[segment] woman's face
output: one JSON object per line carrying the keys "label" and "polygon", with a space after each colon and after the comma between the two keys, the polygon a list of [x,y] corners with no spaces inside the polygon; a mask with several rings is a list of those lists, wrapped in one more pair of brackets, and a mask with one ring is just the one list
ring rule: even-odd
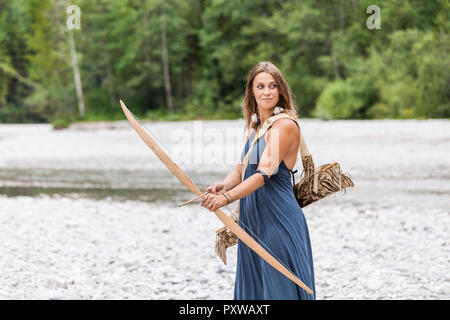
{"label": "woman's face", "polygon": [[258,107],[263,110],[268,110],[272,109],[277,105],[279,98],[279,91],[275,80],[271,74],[265,72],[261,72],[254,78],[253,85],[253,94],[256,100]]}

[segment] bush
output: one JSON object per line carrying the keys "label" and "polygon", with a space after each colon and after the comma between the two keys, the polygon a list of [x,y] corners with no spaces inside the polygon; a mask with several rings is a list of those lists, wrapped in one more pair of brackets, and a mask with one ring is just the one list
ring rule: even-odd
{"label": "bush", "polygon": [[398,79],[394,78],[390,79],[381,89],[381,102],[389,106],[390,108],[390,118],[409,118],[414,116],[414,111],[417,99],[417,95],[416,82],[410,76],[404,76]]}
{"label": "bush", "polygon": [[369,108],[367,112],[367,117],[370,119],[385,119],[390,118],[390,110],[389,106],[383,103],[376,103]]}
{"label": "bush", "polygon": [[27,117],[26,109],[22,107],[23,108],[20,108],[14,105],[10,104],[2,106],[0,106],[0,122],[5,123],[16,123],[25,122],[28,120]]}
{"label": "bush", "polygon": [[73,121],[68,118],[56,118],[58,119],[53,119],[51,122],[52,126],[54,130],[59,130],[64,129],[69,127],[69,126],[72,122]]}
{"label": "bush", "polygon": [[363,105],[363,100],[360,98],[355,89],[351,84],[345,81],[338,80],[327,85],[321,94],[318,99],[317,105],[313,113],[314,116],[322,119],[344,119],[359,118],[359,111]]}

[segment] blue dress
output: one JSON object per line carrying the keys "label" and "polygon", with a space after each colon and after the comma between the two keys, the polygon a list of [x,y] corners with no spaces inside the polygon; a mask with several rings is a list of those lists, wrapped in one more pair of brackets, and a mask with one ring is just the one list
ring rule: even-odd
{"label": "blue dress", "polygon": [[[254,192],[245,197],[240,199],[239,225],[265,249],[295,275],[315,293],[313,260],[308,227],[303,213],[295,197],[291,180],[290,171],[282,160],[277,172],[269,178],[268,182]],[[238,242],[236,276],[234,294],[234,299],[241,300],[275,300],[279,299],[288,300],[308,300],[315,299],[315,294],[311,295],[271,266],[239,240]],[[251,152],[245,173],[244,180],[255,173],[266,144],[263,135],[256,144]],[[241,156],[241,163],[248,150],[255,133],[253,132],[246,144]]]}

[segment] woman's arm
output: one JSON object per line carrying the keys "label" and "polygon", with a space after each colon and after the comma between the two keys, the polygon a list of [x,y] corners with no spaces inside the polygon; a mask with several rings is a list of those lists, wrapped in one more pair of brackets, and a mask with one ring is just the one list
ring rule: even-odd
{"label": "woman's arm", "polygon": [[[281,162],[287,155],[292,144],[295,140],[293,139],[299,139],[299,134],[298,125],[288,119],[280,119],[274,123],[273,127],[268,132],[268,133],[266,147],[262,155],[257,169],[266,173],[268,179],[277,170]],[[229,189],[228,193],[233,201],[240,199],[250,194],[265,184],[264,176],[260,173],[256,173],[249,177],[231,190]]]}
{"label": "woman's arm", "polygon": [[241,181],[242,164],[240,163],[238,163],[233,171],[228,174],[223,181],[225,188],[228,191],[232,189],[240,183]]}
{"label": "woman's arm", "polygon": [[[295,140],[300,138],[300,135],[297,124],[288,119],[278,119],[268,132],[272,131],[267,137],[267,141],[265,149],[262,155],[257,169],[265,173],[267,179],[276,172],[281,162],[287,155],[292,144]],[[250,194],[265,184],[265,180],[262,174],[257,172],[240,183],[231,190],[227,192],[232,201],[240,199]],[[213,212],[218,208],[222,207],[228,203],[227,197],[223,194],[215,195],[211,193],[202,198],[202,206]],[[231,174],[225,179],[229,186],[237,182],[237,177],[233,178]]]}
{"label": "woman's arm", "polygon": [[242,163],[238,163],[233,171],[230,172],[225,178],[222,182],[216,182],[210,185],[206,188],[205,187],[205,191],[210,192],[214,194],[223,194],[223,193],[232,189],[241,182]]}

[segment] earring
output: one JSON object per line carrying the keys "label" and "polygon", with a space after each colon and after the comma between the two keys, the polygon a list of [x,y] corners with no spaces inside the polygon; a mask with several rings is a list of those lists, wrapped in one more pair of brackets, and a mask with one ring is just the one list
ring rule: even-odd
{"label": "earring", "polygon": [[274,113],[275,115],[280,113],[283,112],[283,108],[278,106],[277,105],[274,109]]}
{"label": "earring", "polygon": [[251,121],[254,125],[255,122],[256,124],[259,119],[256,113],[253,113],[251,117]]}

